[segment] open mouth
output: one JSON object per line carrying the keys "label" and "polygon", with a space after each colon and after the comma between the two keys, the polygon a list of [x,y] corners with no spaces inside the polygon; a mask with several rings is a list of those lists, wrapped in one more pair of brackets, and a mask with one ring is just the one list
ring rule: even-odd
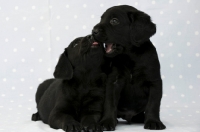
{"label": "open mouth", "polygon": [[112,43],[104,43],[104,47],[107,54],[110,54],[114,52],[116,48],[116,44]]}

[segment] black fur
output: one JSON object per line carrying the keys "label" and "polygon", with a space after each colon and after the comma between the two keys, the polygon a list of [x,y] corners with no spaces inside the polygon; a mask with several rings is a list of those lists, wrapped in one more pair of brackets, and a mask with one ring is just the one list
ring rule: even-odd
{"label": "black fur", "polygon": [[159,116],[160,104],[162,96],[162,82],[160,74],[160,66],[157,54],[156,49],[150,41],[150,37],[155,34],[156,30],[156,26],[151,20],[150,16],[141,11],[138,10],[133,7],[125,5],[120,6],[115,6],[107,10],[101,17],[101,21],[95,26],[93,30],[93,34],[94,38],[98,41],[106,44],[106,55],[108,59],[110,67],[108,74],[108,77],[106,89],[106,96],[104,110],[104,115],[101,121],[101,124],[104,128],[104,130],[114,130],[116,125],[116,117],[120,117],[130,122],[144,122],[144,128],[147,129],[161,130],[166,128],[164,124],[161,121]]}
{"label": "black fur", "polygon": [[34,121],[41,120],[45,123],[49,124],[53,128],[58,129],[62,129],[68,132],[88,131],[97,132],[103,131],[98,123],[102,115],[103,107],[105,92],[105,87],[106,75],[103,71],[104,61],[104,57],[103,59],[104,52],[102,44],[93,45],[93,40],[91,36],[80,38],[75,39],[65,50],[61,55],[55,70],[54,75],[55,79],[51,79],[47,80],[40,84],[37,90],[36,96],[36,100],[38,112],[32,115],[32,120]]}

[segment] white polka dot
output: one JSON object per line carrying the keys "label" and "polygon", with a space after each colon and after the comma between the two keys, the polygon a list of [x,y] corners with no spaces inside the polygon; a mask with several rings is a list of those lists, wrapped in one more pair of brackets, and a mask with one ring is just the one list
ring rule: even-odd
{"label": "white polka dot", "polygon": [[24,42],[27,40],[24,38],[21,40]]}
{"label": "white polka dot", "polygon": [[31,48],[31,52],[34,52],[35,49],[33,48]]}
{"label": "white polka dot", "polygon": [[176,34],[180,36],[182,33],[180,31]]}
{"label": "white polka dot", "polygon": [[25,62],[25,59],[21,59],[22,62]]}
{"label": "white polka dot", "polygon": [[186,105],[183,107],[188,108],[188,106]]}
{"label": "white polka dot", "polygon": [[174,45],[173,44],[171,41],[169,44],[170,47]]}
{"label": "white polka dot", "polygon": [[52,30],[52,27],[48,27],[48,30]]}
{"label": "white polka dot", "polygon": [[161,57],[164,57],[164,55],[165,54],[161,53]]}
{"label": "white polka dot", "polygon": [[29,99],[30,103],[32,100],[33,99]]}
{"label": "white polka dot", "polygon": [[95,18],[95,16],[93,15],[91,15],[91,18]]}
{"label": "white polka dot", "polygon": [[164,12],[162,11],[160,11],[161,16]]}
{"label": "white polka dot", "polygon": [[160,32],[160,36],[163,36],[164,33],[162,32]]}
{"label": "white polka dot", "polygon": [[173,0],[169,0],[169,3],[172,4],[173,2]]}
{"label": "white polka dot", "polygon": [[40,16],[40,19],[43,20],[45,18],[42,16]]}
{"label": "white polka dot", "polygon": [[25,95],[21,94],[18,96],[22,96],[21,97]]}
{"label": "white polka dot", "polygon": [[60,16],[57,16],[56,19],[60,19]]}
{"label": "white polka dot", "polygon": [[42,82],[42,78],[38,78],[38,81],[41,82]]}
{"label": "white polka dot", "polygon": [[7,62],[9,60],[5,59],[4,58],[4,62]]}
{"label": "white polka dot", "polygon": [[179,75],[179,78],[182,79],[184,77],[181,75]]}
{"label": "white polka dot", "polygon": [[86,29],[87,27],[85,25],[81,28]]}
{"label": "white polka dot", "polygon": [[43,38],[41,37],[40,36],[39,41],[43,41]]}
{"label": "white polka dot", "polygon": [[9,101],[12,103],[15,101],[11,100]]}
{"label": "white polka dot", "polygon": [[172,64],[170,64],[170,67],[173,68],[175,66]]}
{"label": "white polka dot", "polygon": [[188,4],[190,1],[191,0],[187,0]]}
{"label": "white polka dot", "polygon": [[31,108],[26,108],[29,110],[31,110]]}
{"label": "white polka dot", "polygon": [[180,14],[181,12],[181,10],[178,10],[177,13]]}
{"label": "white polka dot", "polygon": [[32,69],[30,69],[30,72],[34,72],[34,70]]}
{"label": "white polka dot", "polygon": [[191,66],[191,64],[186,65],[190,68]]}
{"label": "white polka dot", "polygon": [[87,6],[87,4],[83,4],[83,7],[86,8]]}
{"label": "white polka dot", "polygon": [[197,102],[193,101],[191,102],[194,104]]}
{"label": "white polka dot", "polygon": [[200,75],[197,75],[197,78],[200,78]]}
{"label": "white polka dot", "polygon": [[199,35],[199,32],[197,31],[195,31],[195,35]]}
{"label": "white polka dot", "polygon": [[121,5],[121,3],[116,4],[119,5]]}
{"label": "white polka dot", "polygon": [[35,9],[37,7],[33,6],[32,5],[32,9]]}
{"label": "white polka dot", "polygon": [[100,4],[100,7],[103,7],[104,5],[105,4]]}
{"label": "white polka dot", "polygon": [[174,101],[174,103],[179,103],[176,101]]}
{"label": "white polka dot", "polygon": [[51,68],[48,68],[47,71],[50,72],[51,70]]}
{"label": "white polka dot", "polygon": [[66,8],[69,8],[71,6],[67,5],[66,4]]}
{"label": "white polka dot", "polygon": [[152,0],[152,4],[155,4],[157,2],[153,1]]}
{"label": "white polka dot", "polygon": [[187,24],[191,24],[190,23],[189,19],[188,21],[186,21]]}
{"label": "white polka dot", "polygon": [[30,89],[32,90],[33,88],[31,85]]}
{"label": "white polka dot", "polygon": [[65,26],[65,29],[68,30],[69,28],[69,26]]}
{"label": "white polka dot", "polygon": [[35,29],[35,27],[31,27],[31,30],[34,31]]}
{"label": "white polka dot", "polygon": [[196,113],[200,113],[200,111],[196,111]]}
{"label": "white polka dot", "polygon": [[199,57],[200,54],[198,53],[196,53],[196,57]]}
{"label": "white polka dot", "polygon": [[59,41],[60,39],[60,37],[56,37],[56,40]]}
{"label": "white polka dot", "polygon": [[179,52],[178,57],[181,57],[183,55],[180,53]]}
{"label": "white polka dot", "polygon": [[10,89],[14,90],[17,88],[13,87]]}
{"label": "white polka dot", "polygon": [[23,16],[23,20],[26,20],[28,18],[24,17]]}
{"label": "white polka dot", "polygon": [[48,51],[51,51],[51,48],[48,48]]}
{"label": "white polka dot", "polygon": [[16,72],[16,69],[12,69],[12,72]]}
{"label": "white polka dot", "polygon": [[18,105],[18,107],[22,107],[22,105]]}
{"label": "white polka dot", "polygon": [[180,111],[182,110],[177,110],[178,113],[182,112]]}
{"label": "white polka dot", "polygon": [[163,75],[160,77],[163,79],[165,79],[165,76]]}
{"label": "white polka dot", "polygon": [[199,13],[199,11],[197,10],[195,10],[195,13]]}
{"label": "white polka dot", "polygon": [[76,15],[74,15],[74,18],[77,19],[79,17]]}
{"label": "white polka dot", "polygon": [[6,21],[7,21],[11,18],[8,17],[6,17]]}
{"label": "white polka dot", "polygon": [[168,108],[171,106],[167,105],[165,106]]}
{"label": "white polka dot", "polygon": [[175,89],[175,86],[173,85],[172,84],[171,89]]}
{"label": "white polka dot", "polygon": [[26,80],[23,78],[19,79],[23,82]]}
{"label": "white polka dot", "polygon": [[193,86],[191,85],[190,84],[189,89],[193,89]]}
{"label": "white polka dot", "polygon": [[185,97],[185,95],[183,94],[181,94],[181,97]]}
{"label": "white polka dot", "polygon": [[5,41],[6,42],[10,41],[6,38]]}
{"label": "white polka dot", "polygon": [[14,50],[13,48],[13,52],[17,52],[17,51],[16,47]]}
{"label": "white polka dot", "polygon": [[39,58],[39,62],[42,62],[44,60],[40,59]]}
{"label": "white polka dot", "polygon": [[17,31],[19,29],[16,27],[15,26],[14,31]]}
{"label": "white polka dot", "polygon": [[192,44],[189,42],[187,42],[187,46],[190,46]]}
{"label": "white polka dot", "polygon": [[171,21],[169,21],[169,24],[172,25],[174,23]]}
{"label": "white polka dot", "polygon": [[4,97],[7,95],[3,94],[0,96]]}
{"label": "white polka dot", "polygon": [[18,10],[20,8],[17,6],[15,6],[15,10]]}
{"label": "white polka dot", "polygon": [[138,2],[135,2],[135,6],[138,6]]}
{"label": "white polka dot", "polygon": [[9,108],[9,110],[12,110],[12,108]]}
{"label": "white polka dot", "polygon": [[49,9],[52,9],[52,5],[49,5]]}
{"label": "white polka dot", "polygon": [[165,97],[168,95],[164,94],[162,95]]}

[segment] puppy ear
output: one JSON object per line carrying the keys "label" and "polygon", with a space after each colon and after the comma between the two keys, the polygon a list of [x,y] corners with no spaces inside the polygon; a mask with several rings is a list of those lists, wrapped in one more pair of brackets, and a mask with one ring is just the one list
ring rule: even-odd
{"label": "puppy ear", "polygon": [[73,68],[67,56],[67,50],[64,50],[66,51],[62,54],[61,55],[55,69],[54,73],[54,77],[57,79],[66,79],[68,80],[72,78],[73,76]]}
{"label": "puppy ear", "polygon": [[136,12],[129,12],[128,15],[129,19],[131,23],[130,27],[130,31],[131,43],[136,46],[138,47],[142,44],[141,43],[147,40],[153,35],[156,33],[156,26],[151,20],[150,16],[144,13],[145,12],[138,11]]}

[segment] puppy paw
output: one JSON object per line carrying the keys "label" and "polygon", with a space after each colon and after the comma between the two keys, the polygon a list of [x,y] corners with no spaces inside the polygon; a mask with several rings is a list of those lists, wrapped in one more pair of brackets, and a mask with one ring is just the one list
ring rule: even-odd
{"label": "puppy paw", "polygon": [[144,129],[157,130],[162,130],[166,128],[166,126],[160,121],[146,121],[144,128]]}
{"label": "puppy paw", "polygon": [[41,119],[38,112],[32,115],[32,121],[36,121],[41,120]]}
{"label": "puppy paw", "polygon": [[103,132],[103,130],[101,126],[97,124],[92,124],[83,126],[82,125],[83,129],[81,129],[85,132]]}
{"label": "puppy paw", "polygon": [[106,119],[101,120],[101,122],[100,123],[104,131],[114,131],[116,126],[118,122],[119,121],[115,118],[110,118]]}
{"label": "puppy paw", "polygon": [[71,122],[69,122],[65,124],[62,124],[62,129],[67,132],[80,132],[81,130],[81,126],[79,122],[73,121]]}

